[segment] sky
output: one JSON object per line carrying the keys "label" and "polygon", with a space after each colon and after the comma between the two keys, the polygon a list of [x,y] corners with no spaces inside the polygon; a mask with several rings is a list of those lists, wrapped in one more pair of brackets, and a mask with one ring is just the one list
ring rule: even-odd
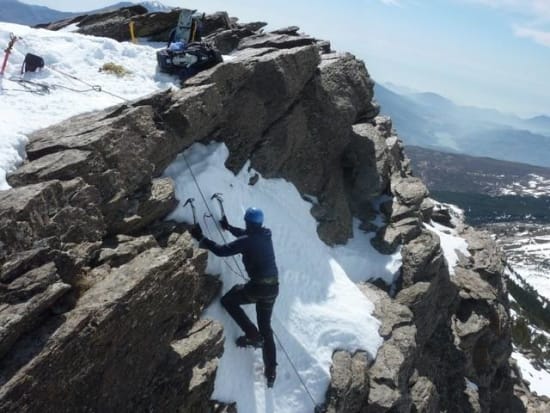
{"label": "sky", "polygon": [[[391,83],[421,91],[435,92],[447,97],[459,104],[496,109],[526,117],[543,114],[550,115],[550,89],[547,78],[550,67],[550,0],[344,0],[340,1],[268,0],[260,2],[253,0],[197,0],[187,1],[163,0],[162,4],[196,9],[207,12],[225,10],[244,21],[267,21],[270,29],[293,25],[313,36],[331,41],[333,48],[339,51],[348,51],[364,61],[374,80],[380,83]],[[30,0],[26,2],[68,11],[87,10],[113,4],[114,0],[84,0],[77,2],[70,0]]]}
{"label": "sky", "polygon": [[[225,401],[237,401],[239,412],[299,413],[312,411],[312,407],[323,400],[330,378],[331,355],[335,349],[363,350],[374,357],[382,341],[378,333],[379,321],[371,315],[375,304],[359,291],[356,283],[378,277],[388,284],[393,281],[401,265],[400,250],[391,255],[381,255],[372,248],[370,241],[374,234],[361,232],[354,221],[354,236],[346,244],[331,249],[318,238],[315,221],[309,212],[311,207],[292,184],[282,179],[260,179],[253,187],[247,183],[255,171],[248,169],[248,162],[236,176],[223,166],[229,154],[224,143],[212,143],[207,145],[195,144],[173,162],[164,173],[175,181],[177,199],[184,201],[191,197],[196,198],[197,216],[206,235],[223,243],[213,220],[205,216],[207,212],[219,219],[218,204],[203,201],[185,163],[187,159],[207,200],[216,192],[223,192],[225,210],[231,224],[240,226],[245,209],[252,204],[262,208],[266,216],[265,225],[272,229],[276,257],[280,274],[281,290],[274,309],[273,323],[278,351],[278,376],[272,391],[265,387],[260,350],[238,349],[233,342],[241,333],[216,299],[203,315],[223,323],[226,338],[224,353],[220,361],[213,397]],[[1,82],[0,117],[0,190],[9,189],[3,173],[13,170],[24,158],[29,133],[80,113],[104,108],[157,91],[175,86],[176,78],[155,72],[155,49],[159,44],[134,44],[61,31],[53,32],[0,22],[0,42],[6,43],[10,32],[16,32],[25,39],[14,49]],[[27,74],[23,78],[49,86],[50,94],[28,93],[34,86],[17,83],[18,72],[26,51],[41,50],[50,63],[42,72]],[[209,254],[207,271],[221,276],[224,291],[243,281],[240,261],[224,260]],[[425,226],[439,235],[451,275],[457,259],[457,249],[467,256],[466,243],[451,230],[432,223]],[[132,73],[120,78],[97,70],[107,61],[116,61]],[[170,218],[191,223],[192,211],[181,202]],[[550,376],[541,371],[536,378],[538,388],[545,389],[550,397]],[[526,374],[538,375],[536,371],[525,363]],[[90,85],[101,86],[101,91],[92,89]],[[254,321],[253,307],[247,308]]]}

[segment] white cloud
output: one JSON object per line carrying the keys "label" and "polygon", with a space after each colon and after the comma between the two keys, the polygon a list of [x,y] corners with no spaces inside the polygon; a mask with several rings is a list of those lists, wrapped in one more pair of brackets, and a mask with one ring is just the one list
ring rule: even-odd
{"label": "white cloud", "polygon": [[535,12],[536,16],[537,16],[544,19],[548,22],[550,21],[550,1],[546,0],[532,0],[528,3],[530,3],[532,8]]}
{"label": "white cloud", "polygon": [[524,38],[528,38],[532,40],[541,45],[545,46],[550,47],[550,31],[546,31],[533,29],[525,27],[517,26],[513,29],[516,36]]}
{"label": "white cloud", "polygon": [[550,20],[550,1],[546,0],[465,0],[465,2],[482,4],[497,9],[501,9],[518,12],[524,14],[529,15],[534,18],[544,18]]}
{"label": "white cloud", "polygon": [[460,0],[471,4],[474,3],[511,13],[515,19],[521,19],[523,22],[513,25],[513,31],[516,36],[529,39],[541,45],[550,47],[550,0]]}

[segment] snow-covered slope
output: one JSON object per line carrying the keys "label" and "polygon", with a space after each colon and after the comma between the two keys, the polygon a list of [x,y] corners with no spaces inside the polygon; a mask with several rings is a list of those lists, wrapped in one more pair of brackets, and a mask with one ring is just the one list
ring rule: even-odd
{"label": "snow-covered slope", "polygon": [[[120,43],[111,39],[94,37],[65,32],[57,32],[0,22],[0,44],[3,48],[7,46],[11,32],[23,39],[17,41],[8,62],[4,76],[0,78],[0,189],[8,189],[4,172],[11,171],[24,157],[24,148],[27,134],[35,130],[52,125],[73,115],[103,108],[174,86],[178,83],[176,78],[157,72],[155,49],[149,45],[136,45],[132,43]],[[20,69],[26,52],[43,56],[46,65],[41,72],[20,74]],[[115,63],[123,66],[129,73],[122,77],[100,70],[105,63]],[[39,84],[21,83],[20,80],[35,82]]]}
{"label": "snow-covered slope", "polygon": [[[275,251],[280,274],[280,293],[274,309],[273,328],[277,338],[278,360],[278,378],[272,391],[266,391],[263,371],[261,351],[244,350],[236,347],[233,341],[242,333],[217,301],[210,307],[205,316],[223,321],[226,336],[225,349],[218,371],[214,399],[228,402],[236,400],[240,412],[270,411],[288,413],[312,411],[313,407],[308,392],[314,397],[316,403],[322,402],[330,380],[330,367],[334,350],[343,349],[353,352],[359,349],[366,350],[373,358],[382,340],[378,333],[379,322],[371,316],[373,305],[360,291],[353,280],[366,280],[372,277],[380,277],[391,282],[400,266],[400,253],[382,257],[369,243],[370,236],[355,228],[354,247],[340,247],[334,250],[326,246],[317,236],[317,223],[309,212],[311,205],[304,200],[293,185],[281,179],[261,179],[251,187],[248,180],[257,173],[245,165],[237,176],[223,166],[229,154],[224,144],[213,143],[207,146],[196,144],[169,167],[165,173],[174,179],[180,204],[170,217],[192,223],[192,209],[184,204],[189,197],[196,200],[197,216],[205,234],[220,243],[224,242],[216,227],[220,214],[215,202],[209,201],[212,194],[219,192],[224,194],[226,214],[233,225],[244,227],[243,217],[246,206],[255,205],[263,208],[266,218],[265,225],[272,229]],[[222,275],[224,294],[235,284],[244,282],[242,264],[230,258],[222,259],[210,254],[208,272]],[[254,306],[248,306],[248,315],[254,320]],[[187,165],[188,161],[197,180],[198,187]],[[300,378],[305,382],[307,389],[300,383]],[[199,186],[206,199],[202,199]]]}
{"label": "snow-covered slope", "polygon": [[550,225],[525,223],[489,224],[488,229],[493,232],[496,236],[497,243],[502,247],[506,254],[507,260],[513,269],[517,273],[542,296],[550,301]]}

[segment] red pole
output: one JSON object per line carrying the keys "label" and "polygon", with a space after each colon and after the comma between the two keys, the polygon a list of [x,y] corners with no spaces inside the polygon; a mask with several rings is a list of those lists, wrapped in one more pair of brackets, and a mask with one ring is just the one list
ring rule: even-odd
{"label": "red pole", "polygon": [[5,53],[4,58],[0,72],[0,75],[3,75],[8,61],[9,56],[17,39],[19,39],[12,32],[10,35],[10,40],[8,44],[8,46],[5,50]]}

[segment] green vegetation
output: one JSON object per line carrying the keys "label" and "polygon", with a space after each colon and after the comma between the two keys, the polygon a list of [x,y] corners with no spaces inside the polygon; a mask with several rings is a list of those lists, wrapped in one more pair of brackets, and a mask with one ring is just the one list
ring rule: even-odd
{"label": "green vegetation", "polygon": [[431,191],[431,196],[438,201],[457,205],[465,211],[466,220],[469,225],[479,225],[498,222],[509,222],[518,221],[540,223],[550,223],[550,197],[542,197],[538,198],[512,195],[504,196],[491,196],[475,193],[468,193],[444,191]]}
{"label": "green vegetation", "polygon": [[550,339],[545,335],[531,330],[529,326],[534,326],[538,329],[546,331],[550,331],[550,302],[543,297],[539,296],[535,289],[526,283],[522,286],[518,285],[514,280],[508,278],[506,281],[509,292],[516,302],[512,302],[512,307],[518,315],[513,321],[512,326],[512,339],[514,344],[523,351],[531,353],[537,361],[546,366],[550,366]]}
{"label": "green vegetation", "polygon": [[531,324],[535,325],[540,328],[550,332],[550,306],[547,300],[539,296],[535,289],[531,286],[527,284],[520,286],[510,279],[506,279],[507,283],[508,291],[526,314]]}

